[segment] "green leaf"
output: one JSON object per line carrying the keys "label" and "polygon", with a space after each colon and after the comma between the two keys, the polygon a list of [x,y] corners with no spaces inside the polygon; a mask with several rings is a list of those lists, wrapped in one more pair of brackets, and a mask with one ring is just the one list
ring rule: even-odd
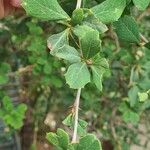
{"label": "green leaf", "polygon": [[19,113],[21,118],[24,118],[24,115],[27,109],[27,106],[25,104],[21,104],[16,107],[16,111]]}
{"label": "green leaf", "polygon": [[40,19],[47,20],[65,20],[69,19],[69,17],[66,12],[62,9],[57,1],[58,0],[23,0],[23,1],[22,5],[28,14],[38,18]]}
{"label": "green leaf", "polygon": [[66,150],[68,148],[69,142],[69,137],[67,133],[63,130],[59,128],[58,130],[57,128],[57,133],[59,144],[60,147],[64,149],[62,150]]}
{"label": "green leaf", "polygon": [[145,10],[148,6],[150,2],[150,0],[133,0],[133,2],[138,9],[141,10]]}
{"label": "green leaf", "polygon": [[59,128],[58,127],[57,132],[56,134],[51,132],[49,133],[47,133],[46,138],[50,143],[57,147],[57,149],[62,150],[67,150],[69,143],[69,137],[67,133],[63,130]]}
{"label": "green leaf", "polygon": [[99,38],[99,32],[95,30],[91,31],[87,31],[84,35],[80,40],[81,49],[83,54],[83,57],[86,59],[92,58],[94,56],[98,53],[100,52],[101,48],[101,42]]}
{"label": "green leaf", "polygon": [[18,114],[20,113],[15,110],[12,110],[12,111],[5,115],[4,118],[3,117],[5,123],[15,129],[18,129],[22,127],[23,125],[23,120],[24,116],[23,118],[22,114]]}
{"label": "green leaf", "polygon": [[120,18],[126,6],[126,0],[106,0],[100,4],[95,6],[95,7],[92,8],[92,10],[97,18],[99,18],[101,22],[102,21],[104,23],[108,23],[116,21]]}
{"label": "green leaf", "polygon": [[80,145],[78,145],[76,150],[102,150],[101,144],[97,138],[96,139],[95,135],[89,134],[84,137],[80,139],[79,144]]}
{"label": "green leaf", "polygon": [[2,84],[6,84],[9,80],[9,78],[5,75],[0,75],[0,86]]}
{"label": "green leaf", "polygon": [[59,143],[57,135],[54,133],[51,132],[46,134],[46,138],[49,142],[55,146],[59,146]]}
{"label": "green leaf", "polygon": [[87,134],[86,129],[86,128],[88,124],[87,122],[81,119],[79,119],[78,126],[78,130],[77,128],[78,132],[78,135],[81,137],[85,136]]}
{"label": "green leaf", "polygon": [[146,92],[139,93],[141,92],[138,93],[139,101],[141,102],[145,102],[148,98],[148,93]]}
{"label": "green leaf", "polygon": [[86,84],[90,82],[90,73],[87,67],[86,63],[79,62],[81,63],[76,63],[71,65],[68,69],[67,73],[65,75],[66,81],[69,85],[71,88],[76,89],[83,88]]}
{"label": "green leaf", "polygon": [[127,123],[137,124],[139,122],[140,118],[138,114],[132,111],[126,111],[128,112],[124,112],[123,116],[123,120]]}
{"label": "green leaf", "polygon": [[102,91],[102,80],[104,73],[106,73],[108,71],[109,67],[109,65],[106,59],[101,57],[99,56],[101,55],[96,55],[93,59],[92,57],[92,62],[93,64],[91,65],[92,73],[93,77],[92,75],[93,81],[94,83],[99,90]]}
{"label": "green leaf", "polygon": [[71,127],[73,122],[73,118],[72,114],[69,114],[63,121],[62,123],[67,126]]}
{"label": "green leaf", "polygon": [[81,24],[82,21],[84,17],[83,9],[79,8],[80,9],[75,9],[73,12],[72,16],[72,20],[73,24],[77,25],[75,24]]}
{"label": "green leaf", "polygon": [[90,27],[86,25],[78,25],[73,28],[73,33],[80,39],[84,37],[82,36],[84,36],[86,32],[91,31],[92,31],[94,30]]}
{"label": "green leaf", "polygon": [[131,108],[132,107],[136,106],[135,105],[138,101],[138,94],[139,90],[137,86],[132,87],[129,91],[128,94],[128,95]]}
{"label": "green leaf", "polygon": [[72,47],[68,45],[64,45],[63,47],[59,48],[57,52],[55,54],[56,57],[61,58],[67,60],[71,63],[80,62],[81,60],[79,52],[73,47]]}
{"label": "green leaf", "polygon": [[10,97],[6,96],[2,99],[4,109],[6,110],[4,111],[11,112],[14,108],[14,107],[12,103],[12,99],[11,101]]}
{"label": "green leaf", "polygon": [[140,39],[138,27],[136,23],[136,22],[133,17],[127,16],[125,16],[121,18],[116,22],[114,24],[115,30],[120,40],[131,43],[139,43],[140,41]]}
{"label": "green leaf", "polygon": [[103,72],[101,72],[101,71],[98,67],[92,66],[91,69],[92,67],[93,81],[94,83],[99,90],[102,91],[102,82]]}
{"label": "green leaf", "polygon": [[106,32],[108,29],[106,25],[102,23],[99,19],[95,17],[93,13],[88,14],[87,16],[83,21],[83,25],[86,25],[90,27],[95,30],[99,31],[100,34]]}
{"label": "green leaf", "polygon": [[122,102],[121,103],[118,108],[119,111],[123,113],[129,111],[130,111],[129,105],[126,104],[128,103],[124,101]]}
{"label": "green leaf", "polygon": [[58,50],[64,46],[64,45],[68,45],[69,44],[68,41],[68,34],[69,30],[67,29],[62,32],[57,34],[55,34],[53,35],[48,38],[47,43],[48,47],[51,51],[51,53],[50,51],[51,55],[55,55],[58,51]]}

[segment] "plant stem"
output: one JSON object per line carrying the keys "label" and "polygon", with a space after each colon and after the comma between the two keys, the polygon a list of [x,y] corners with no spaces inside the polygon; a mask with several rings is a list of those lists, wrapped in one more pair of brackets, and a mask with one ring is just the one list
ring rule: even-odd
{"label": "plant stem", "polygon": [[72,143],[77,143],[77,133],[78,125],[79,111],[80,97],[81,93],[81,89],[82,88],[78,89],[75,102],[75,113],[74,126],[74,130],[73,134]]}
{"label": "plant stem", "polygon": [[[81,88],[79,88],[77,92],[76,98],[74,106],[75,110],[75,115],[74,124],[74,128],[72,140],[72,143],[77,143],[77,132],[78,126],[79,112],[80,97],[81,93]],[[82,0],[77,0],[77,2],[76,9],[77,9],[81,8]]]}
{"label": "plant stem", "polygon": [[81,8],[82,0],[77,0],[77,2],[76,9],[77,9]]}

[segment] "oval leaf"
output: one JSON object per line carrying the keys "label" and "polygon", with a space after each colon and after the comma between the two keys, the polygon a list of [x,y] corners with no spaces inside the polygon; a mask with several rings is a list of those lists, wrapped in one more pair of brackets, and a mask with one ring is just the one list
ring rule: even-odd
{"label": "oval leaf", "polygon": [[66,81],[69,85],[71,88],[76,89],[83,88],[86,84],[90,82],[90,73],[86,65],[86,63],[83,63],[79,62],[81,63],[76,63],[71,65],[68,69],[67,73],[65,75]]}
{"label": "oval leaf", "polygon": [[125,16],[121,18],[116,22],[114,24],[115,30],[120,40],[127,42],[134,43],[139,43],[140,39],[138,27],[133,17],[127,16]]}

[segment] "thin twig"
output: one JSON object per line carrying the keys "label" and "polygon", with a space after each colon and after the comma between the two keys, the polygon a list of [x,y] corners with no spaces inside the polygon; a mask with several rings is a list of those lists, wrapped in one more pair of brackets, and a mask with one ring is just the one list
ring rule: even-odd
{"label": "thin twig", "polygon": [[72,143],[77,143],[77,131],[78,125],[79,111],[80,97],[81,93],[81,89],[82,88],[78,89],[76,98],[75,103],[75,115],[74,126],[74,130],[73,134]]}

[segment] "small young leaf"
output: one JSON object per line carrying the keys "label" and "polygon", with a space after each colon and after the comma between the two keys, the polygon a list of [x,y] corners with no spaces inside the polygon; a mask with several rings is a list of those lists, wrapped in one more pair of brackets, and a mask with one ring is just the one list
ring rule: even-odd
{"label": "small young leaf", "polygon": [[126,0],[105,0],[105,1],[98,5],[92,8],[92,10],[97,18],[101,19],[99,20],[102,21],[104,23],[108,23],[113,22],[118,20],[122,14],[126,6]]}
{"label": "small young leaf", "polygon": [[138,95],[140,103],[141,102],[145,102],[148,98],[148,93],[146,92],[140,93],[139,91]]}
{"label": "small young leaf", "polygon": [[150,2],[150,0],[133,0],[133,2],[138,9],[141,10],[145,10],[146,8],[146,6],[147,8]]}
{"label": "small young leaf", "polygon": [[101,144],[97,138],[96,139],[95,135],[89,134],[84,137],[80,139],[79,144],[80,145],[78,145],[76,150],[102,150]]}
{"label": "small young leaf", "polygon": [[68,34],[69,30],[67,28],[66,30],[60,33],[56,34],[53,35],[48,38],[47,42],[48,48],[52,51],[50,53],[53,55],[55,55],[59,49],[65,45],[68,45]]}
{"label": "small young leaf", "polygon": [[85,129],[87,127],[88,123],[85,121],[81,119],[79,119],[79,123],[81,127]]}
{"label": "small young leaf", "polygon": [[61,58],[67,60],[71,63],[80,62],[81,60],[79,52],[73,47],[72,47],[68,45],[64,45],[63,47],[59,48],[55,54],[56,57]]}
{"label": "small young leaf", "polygon": [[71,65],[68,69],[67,73],[65,75],[66,81],[69,85],[71,88],[76,89],[83,88],[86,84],[90,82],[90,73],[87,67],[86,63],[83,63],[79,62],[81,63],[76,63]]}
{"label": "small young leaf", "polygon": [[83,55],[84,58],[87,59],[91,58],[96,55],[96,54],[100,52],[101,48],[101,43],[99,37],[99,32],[95,30],[91,31],[89,31],[84,34],[84,35],[80,40],[81,48]]}
{"label": "small young leaf", "polygon": [[133,17],[127,16],[125,16],[121,18],[116,22],[114,24],[115,30],[120,40],[127,42],[134,43],[139,43],[140,39],[138,27]]}
{"label": "small young leaf", "polygon": [[69,114],[63,121],[62,123],[67,126],[71,127],[73,123],[73,118],[72,114]]}
{"label": "small young leaf", "polygon": [[83,9],[79,8],[80,9],[75,9],[73,12],[72,16],[72,20],[73,24],[77,25],[75,24],[81,24],[82,21],[84,17]]}
{"label": "small young leaf", "polygon": [[64,10],[62,9],[57,1],[58,0],[23,0],[23,1],[22,5],[29,15],[31,15],[40,19],[47,20],[66,20],[70,18]]}

